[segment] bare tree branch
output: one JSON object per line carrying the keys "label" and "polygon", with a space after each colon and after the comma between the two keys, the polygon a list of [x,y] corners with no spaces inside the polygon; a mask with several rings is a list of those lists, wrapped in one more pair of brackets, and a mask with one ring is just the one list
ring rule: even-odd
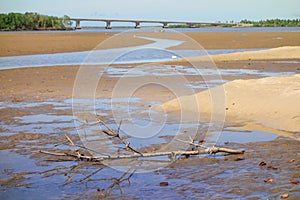
{"label": "bare tree branch", "polygon": [[[130,155],[112,155],[90,156],[79,153],[79,150],[75,150],[71,153],[68,152],[62,153],[45,151],[41,150],[40,153],[57,156],[67,156],[75,158],[79,160],[86,160],[96,162],[100,162],[106,160],[126,159],[139,158],[151,157],[166,156],[170,157],[172,159],[176,159],[177,156],[186,156],[204,154],[206,153],[211,154],[215,154],[220,152],[234,154],[243,154],[245,150],[235,150],[227,148],[217,147],[214,146],[210,148],[203,145],[204,144],[195,143],[191,137],[190,140],[192,141],[186,141],[178,139],[176,140],[178,141],[192,145],[192,150],[188,151],[175,151],[161,152],[145,153],[141,153],[130,146],[130,143],[120,137],[120,134],[119,134],[122,121],[120,121],[117,132],[110,128],[106,123],[102,121],[98,115],[98,123],[102,124],[107,130],[103,130],[102,132],[111,137],[118,138],[121,143],[125,145],[126,149],[134,153]],[[87,148],[76,145],[66,134],[65,136],[66,138],[72,146],[76,147]]]}

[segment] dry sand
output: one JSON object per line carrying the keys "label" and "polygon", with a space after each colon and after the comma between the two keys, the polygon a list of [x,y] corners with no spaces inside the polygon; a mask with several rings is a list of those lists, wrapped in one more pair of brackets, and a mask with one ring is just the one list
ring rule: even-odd
{"label": "dry sand", "polygon": [[[173,112],[180,111],[181,109],[192,113],[197,112],[204,115],[211,114],[212,105],[211,97],[217,92],[225,91],[225,107],[222,108],[226,113],[226,120],[229,121],[253,122],[260,125],[274,129],[290,132],[300,132],[300,73],[292,76],[267,77],[267,78],[243,80],[236,80],[214,88],[193,95],[181,97],[162,104],[161,107],[167,112]],[[192,102],[195,97],[198,105],[193,106]],[[200,112],[196,110],[194,106],[199,106]],[[216,114],[221,114],[222,110],[218,110]]]}
{"label": "dry sand", "polygon": [[[226,112],[226,121],[247,122],[246,129],[254,129],[267,130],[273,132],[280,133],[280,131],[293,132],[300,132],[300,75],[298,74],[293,76],[273,77],[251,80],[236,80],[225,84],[221,87],[214,88],[194,95],[181,97],[165,103],[160,106],[168,112],[180,111],[187,111],[191,113],[195,111],[199,105],[200,110],[198,114],[205,116],[211,116],[212,112],[212,105],[211,98],[214,98],[214,94],[222,92],[224,86],[225,96],[225,102],[219,101],[219,105],[214,104],[214,107],[218,106],[218,110],[214,111],[218,115],[222,115],[222,111]],[[189,63],[194,63],[212,60],[216,62],[254,61],[257,60],[300,60],[300,46],[286,46],[265,50],[236,53],[194,57],[186,59],[182,59],[177,61],[172,61],[172,64],[176,63],[184,64]],[[300,138],[296,136],[297,140]]]}
{"label": "dry sand", "polygon": [[[241,52],[226,54],[222,54],[214,55],[210,56],[211,59],[216,62],[227,61],[231,61],[252,60],[274,60],[295,59],[300,59],[300,46],[284,46],[286,47],[271,48],[273,49],[254,51],[245,52]],[[197,61],[203,59],[209,59],[204,57],[198,56],[200,57],[194,57],[187,60],[190,61]]]}

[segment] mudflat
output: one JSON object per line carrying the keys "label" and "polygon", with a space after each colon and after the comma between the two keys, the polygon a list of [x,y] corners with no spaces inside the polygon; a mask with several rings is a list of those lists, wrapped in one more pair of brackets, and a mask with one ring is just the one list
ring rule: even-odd
{"label": "mudflat", "polygon": [[[254,52],[236,53],[212,56],[212,58],[216,57],[216,64],[218,68],[228,69],[236,68],[251,69],[255,69],[267,71],[288,71],[298,73],[300,68],[297,63],[276,63],[272,61],[276,56],[283,55],[279,59],[284,60],[293,55],[295,59],[299,55],[300,37],[300,33],[296,32],[255,33],[237,32],[221,33],[184,33],[201,44],[205,48],[219,49],[232,48],[257,48],[280,47],[273,50],[266,50]],[[71,98],[74,83],[79,66],[50,66],[48,67],[30,68],[3,70],[0,71],[0,101],[19,101],[28,100],[41,101],[46,98],[57,99]],[[17,55],[23,55],[49,53],[68,52],[91,50],[101,42],[109,40],[116,33],[89,33],[67,32],[40,32],[36,33],[28,32],[23,33],[16,32],[14,33],[0,33],[0,56]],[[121,47],[129,44],[133,45],[150,43],[148,40],[136,37],[130,42],[122,39],[122,37],[117,40],[113,40],[116,47]],[[171,38],[178,37],[178,33],[173,34],[164,33],[147,33],[149,37]],[[117,80],[114,78],[107,77],[103,79],[109,91]],[[259,58],[250,60],[246,57],[250,55],[259,55]],[[188,42],[176,47],[177,48],[188,48]],[[174,61],[166,64],[182,64],[182,61]],[[238,77],[245,79],[254,78],[260,78],[253,76]],[[262,57],[269,62],[258,62],[255,60],[261,60]],[[283,45],[293,46],[295,47],[282,48]],[[153,92],[158,93],[154,87]],[[150,91],[148,96],[153,96]],[[239,56],[244,59],[236,59]],[[291,54],[291,50],[296,49]],[[236,77],[231,77],[233,81]]]}
{"label": "mudflat", "polygon": [[[0,56],[6,56],[25,55],[49,53],[69,52],[80,51],[85,51],[93,49],[102,42],[108,39],[118,33],[94,33],[72,32],[40,32],[36,33],[28,32],[15,32],[11,33],[0,33]],[[205,49],[232,49],[255,48],[272,48],[286,46],[300,46],[300,32],[220,32],[208,33],[204,32],[180,33],[149,33],[148,36],[167,38],[178,38],[178,35],[184,35],[192,40],[171,49],[190,49],[191,45],[190,43],[195,41],[201,45]],[[130,41],[120,38],[120,41],[113,41],[118,44],[109,44],[110,46],[123,47],[130,45],[146,44],[150,42],[148,40],[132,37]]]}

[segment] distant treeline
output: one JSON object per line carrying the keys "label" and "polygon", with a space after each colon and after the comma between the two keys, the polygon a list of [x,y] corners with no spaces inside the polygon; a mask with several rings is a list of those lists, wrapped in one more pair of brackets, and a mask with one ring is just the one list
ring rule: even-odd
{"label": "distant treeline", "polygon": [[243,20],[239,22],[242,24],[251,24],[255,27],[295,27],[300,26],[300,19],[266,19],[268,20],[253,21],[247,20]]}
{"label": "distant treeline", "polygon": [[[235,26],[242,27],[246,25],[247,25],[247,27],[253,26],[254,27],[299,27],[300,25],[300,19],[270,19],[257,21],[253,21],[247,20],[246,19],[239,22],[234,22],[232,21],[228,23],[227,22],[217,26],[223,27],[233,27]],[[189,28],[189,25],[185,24],[175,24],[168,27],[173,28]],[[217,25],[211,24],[203,25],[199,24],[195,24],[194,28],[207,27],[215,26]]]}
{"label": "distant treeline", "polygon": [[31,12],[27,12],[24,14],[20,13],[16,13],[0,14],[0,30],[9,30],[7,31],[16,30],[64,30],[69,28],[72,22],[69,19],[71,18],[67,16],[61,17],[43,15],[36,13]]}

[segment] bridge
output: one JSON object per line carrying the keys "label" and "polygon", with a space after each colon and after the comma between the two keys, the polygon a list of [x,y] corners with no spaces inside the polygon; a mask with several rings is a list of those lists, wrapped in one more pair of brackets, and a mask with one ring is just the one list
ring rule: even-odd
{"label": "bridge", "polygon": [[80,22],[85,21],[94,21],[105,22],[106,24],[105,28],[107,29],[111,29],[112,27],[112,22],[124,22],[128,23],[129,22],[134,24],[135,26],[135,28],[141,28],[141,23],[151,23],[151,24],[155,23],[162,24],[163,29],[164,28],[168,28],[169,24],[180,25],[188,25],[189,28],[193,28],[197,25],[214,25],[212,26],[225,25],[230,23],[208,22],[192,22],[174,21],[165,21],[147,20],[132,20],[114,19],[96,19],[78,18],[71,18],[69,19],[76,22],[76,29],[81,29],[81,27]]}

